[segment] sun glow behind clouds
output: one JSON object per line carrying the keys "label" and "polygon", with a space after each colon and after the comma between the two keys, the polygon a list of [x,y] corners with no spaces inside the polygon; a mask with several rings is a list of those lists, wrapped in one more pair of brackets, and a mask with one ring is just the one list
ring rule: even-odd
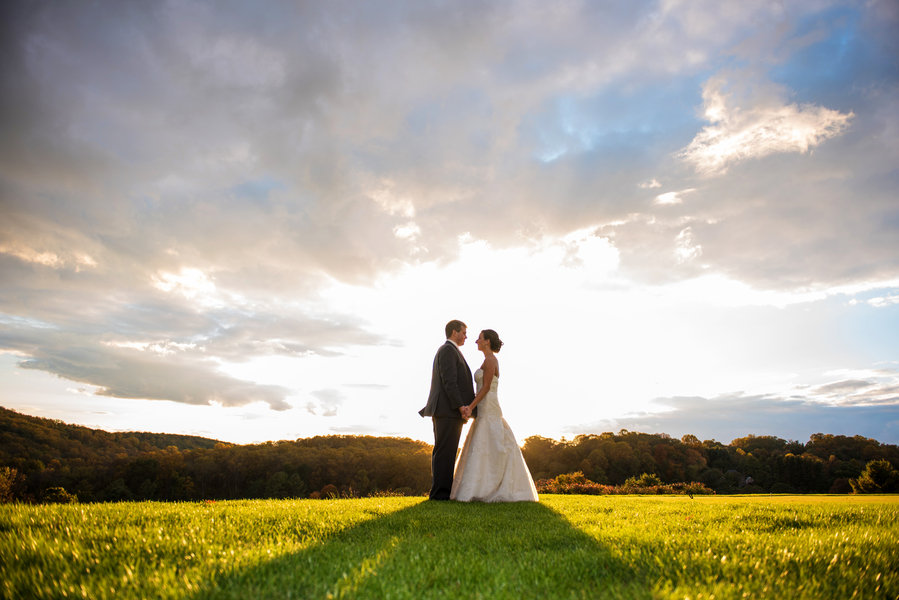
{"label": "sun glow behind clouds", "polygon": [[[462,350],[474,370],[483,359],[471,342],[481,328],[495,328],[506,343],[500,357],[502,374],[501,395],[504,411],[520,440],[532,435],[560,436],[582,422],[614,421],[636,411],[661,411],[652,399],[672,393],[713,396],[727,390],[761,391],[789,385],[794,374],[759,366],[755,350],[771,341],[759,336],[754,310],[775,304],[790,305],[792,299],[755,292],[745,285],[717,276],[652,288],[635,285],[619,275],[617,248],[588,228],[557,238],[549,238],[528,246],[500,249],[466,235],[460,239],[458,259],[448,264],[421,263],[379,280],[372,288],[335,283],[322,295],[322,302],[339,310],[358,314],[370,323],[389,324],[381,347],[356,351],[337,360],[326,358],[304,359],[302,371],[311,370],[341,392],[342,403],[329,418],[333,432],[380,422],[399,434],[429,440],[430,426],[415,414],[427,395],[433,351],[443,342],[442,326],[451,318],[462,318],[469,326],[469,341]],[[278,385],[296,386],[304,377],[294,370],[295,381],[277,380]],[[725,311],[746,310],[746,318],[735,319]],[[306,398],[292,401],[296,407],[306,404]],[[301,395],[310,398],[315,390],[307,388]]]}
{"label": "sun glow behind clouds", "polygon": [[160,272],[153,279],[153,286],[165,292],[177,292],[189,299],[210,295],[215,292],[216,287],[212,280],[200,269],[184,267],[178,273]]}
{"label": "sun glow behind clouds", "polygon": [[[782,400],[887,402],[893,382],[868,376],[820,376],[831,369],[862,369],[896,357],[892,332],[899,321],[896,197],[896,13],[885,2],[791,3],[682,2],[611,3],[600,12],[590,3],[496,3],[491,18],[456,4],[418,3],[411,12],[400,5],[385,19],[369,11],[330,7],[278,1],[252,14],[202,0],[155,9],[109,10],[114,3],[11,3],[4,59],[19,109],[0,141],[4,196],[0,232],[0,349],[16,353],[0,376],[60,392],[55,419],[81,412],[83,391],[120,395],[91,397],[143,427],[142,411],[182,427],[222,420],[222,437],[247,441],[326,433],[396,433],[431,439],[429,423],[415,415],[428,389],[432,356],[447,318],[462,317],[474,329],[493,326],[508,343],[502,354],[504,406],[517,434],[560,435],[568,427],[638,410],[655,396],[687,422],[721,399],[739,410],[773,406],[769,422],[779,424]],[[463,350],[475,366],[481,360],[471,340]]]}

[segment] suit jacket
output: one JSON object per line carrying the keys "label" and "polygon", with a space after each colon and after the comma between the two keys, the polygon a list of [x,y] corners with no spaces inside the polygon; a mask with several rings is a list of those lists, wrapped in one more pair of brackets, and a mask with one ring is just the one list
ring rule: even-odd
{"label": "suit jacket", "polygon": [[[418,412],[423,417],[452,417],[461,418],[459,408],[472,402],[475,396],[471,372],[458,347],[452,341],[448,341],[437,350],[432,369],[432,379],[427,405]],[[476,416],[477,407],[474,408],[472,416]]]}

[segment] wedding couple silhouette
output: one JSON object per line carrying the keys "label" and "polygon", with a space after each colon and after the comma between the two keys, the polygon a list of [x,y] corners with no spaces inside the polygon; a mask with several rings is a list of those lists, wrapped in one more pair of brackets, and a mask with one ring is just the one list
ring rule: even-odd
{"label": "wedding couple silhouette", "polygon": [[[431,387],[426,406],[419,411],[420,416],[432,418],[435,443],[432,454],[432,484],[428,499],[491,502],[506,502],[537,501],[538,497],[534,483],[513,433],[503,416],[498,397],[499,365],[496,355],[504,344],[493,329],[482,329],[475,344],[484,355],[484,361],[473,375],[460,349],[467,339],[467,326],[460,320],[450,320],[445,327],[446,341],[438,350],[433,361]],[[473,419],[461,452],[456,459],[463,426],[469,419]]]}

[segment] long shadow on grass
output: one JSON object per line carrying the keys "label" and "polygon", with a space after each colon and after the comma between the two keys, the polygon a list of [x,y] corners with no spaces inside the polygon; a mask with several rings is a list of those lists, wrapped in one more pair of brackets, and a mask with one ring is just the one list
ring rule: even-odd
{"label": "long shadow on grass", "polygon": [[649,598],[649,594],[632,567],[613,556],[609,549],[568,523],[560,514],[538,503],[492,504],[423,501],[410,507],[378,517],[340,531],[306,549],[210,580],[193,598],[436,598],[453,596],[460,598],[531,598],[608,597]]}

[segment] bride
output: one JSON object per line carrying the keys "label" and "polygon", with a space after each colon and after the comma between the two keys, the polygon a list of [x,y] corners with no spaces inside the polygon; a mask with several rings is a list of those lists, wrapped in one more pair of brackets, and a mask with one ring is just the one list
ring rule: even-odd
{"label": "bride", "polygon": [[538,497],[534,483],[511,429],[503,417],[497,394],[499,372],[498,361],[495,355],[503,344],[495,331],[487,329],[480,332],[476,346],[484,355],[484,362],[474,375],[478,390],[465,415],[469,417],[471,409],[478,405],[478,415],[469,431],[456,464],[450,499],[460,501],[504,502],[537,501]]}

